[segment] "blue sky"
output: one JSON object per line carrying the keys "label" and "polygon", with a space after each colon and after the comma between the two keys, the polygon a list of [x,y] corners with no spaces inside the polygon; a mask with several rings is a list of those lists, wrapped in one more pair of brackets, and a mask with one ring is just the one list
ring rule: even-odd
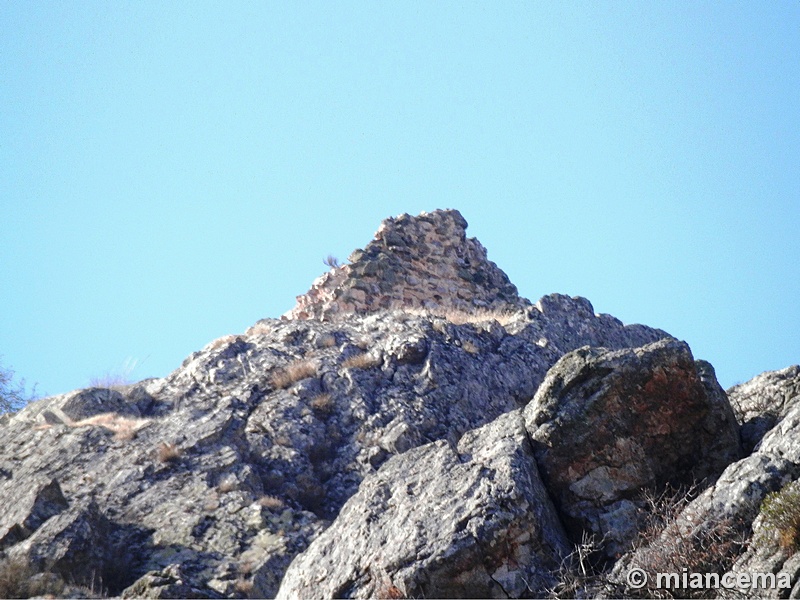
{"label": "blue sky", "polygon": [[597,311],[664,329],[689,342],[696,357],[712,361],[724,387],[800,361],[800,242],[800,4],[793,2],[386,2],[8,2],[0,3],[0,279],[2,364],[50,395],[85,386],[91,379],[128,370],[132,380],[169,374],[187,355],[218,336],[241,332],[260,318],[280,316],[325,268],[321,260],[365,246],[384,217],[439,208],[459,208],[493,259],[531,301],[552,291],[588,297]]}

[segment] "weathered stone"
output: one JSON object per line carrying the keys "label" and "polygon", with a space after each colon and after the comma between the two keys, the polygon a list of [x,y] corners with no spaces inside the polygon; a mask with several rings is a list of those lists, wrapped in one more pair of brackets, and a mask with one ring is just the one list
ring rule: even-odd
{"label": "weathered stone", "polygon": [[658,489],[668,484],[678,485],[715,477],[739,455],[739,440],[732,411],[704,385],[688,346],[675,340],[662,340],[640,348],[615,351],[585,347],[565,355],[550,371],[525,411],[526,422],[543,477],[559,508],[573,540],[577,543],[586,531],[604,540],[604,551],[612,557],[628,549],[636,534],[634,498],[645,488]]}
{"label": "weathered stone", "polygon": [[[569,517],[572,507],[552,469],[543,471],[543,488],[517,411],[531,401],[551,367],[565,354],[587,345],[607,348],[597,353],[597,363],[614,363],[612,350],[640,347],[670,337],[663,331],[596,314],[588,299],[551,294],[534,305],[523,299],[477,241],[466,238],[466,222],[455,210],[387,220],[370,245],[352,255],[353,264],[335,267],[316,280],[288,319],[260,321],[242,335],[224,336],[191,355],[169,376],[111,390],[93,389],[42,399],[0,420],[0,507],[0,526],[7,556],[31,557],[36,568],[74,569],[82,579],[99,569],[105,593],[152,597],[275,596],[288,565],[333,522],[346,530],[364,516],[341,512],[347,502],[367,502],[361,490],[376,489],[385,528],[365,529],[363,544],[402,538],[392,556],[409,556],[408,565],[376,558],[388,573],[360,574],[352,593],[408,594],[545,594],[567,548],[554,515]],[[620,541],[635,535],[638,486],[714,472],[723,465],[734,425],[710,365],[685,359],[653,370],[652,382],[641,380],[651,349],[618,354],[621,368],[597,382],[601,390],[611,380],[610,396],[628,394],[611,408],[631,405],[634,416],[618,425],[598,413],[581,413],[599,439],[616,440],[603,455],[620,461],[646,448],[643,468],[603,463],[589,479],[577,477],[572,494],[598,492],[591,531],[620,531]],[[587,435],[587,444],[561,438],[559,460],[575,468],[596,441]],[[388,506],[398,481],[413,478],[427,495],[411,507],[408,500]],[[659,437],[688,439],[684,454],[665,452],[665,466],[646,454],[659,448]],[[772,471],[751,475],[769,479],[769,490],[791,474],[790,464],[763,461]],[[52,480],[58,481],[65,504],[34,491]],[[687,419],[664,429],[664,398],[678,399],[670,415]],[[342,574],[360,563],[339,547],[336,567]],[[20,536],[8,533],[35,512],[42,522]],[[388,531],[396,523],[425,525],[435,537],[429,546],[424,529]],[[589,384],[578,377],[561,393],[565,402]],[[28,510],[36,502],[56,509]],[[469,282],[458,276],[458,268],[471,273]],[[382,242],[390,232],[394,237],[391,248]],[[696,451],[700,462],[681,459]],[[573,424],[561,429],[586,434]]]}
{"label": "weathered stone", "polygon": [[[764,407],[776,421],[750,455],[729,465],[714,483],[686,506],[663,530],[617,562],[610,578],[619,585],[611,592],[613,596],[626,596],[632,591],[626,587],[625,576],[635,566],[651,573],[673,570],[676,564],[688,568],[722,575],[729,570],[735,575],[742,573],[788,573],[794,590],[800,587],[800,562],[780,547],[776,539],[771,540],[760,537],[761,521],[756,518],[766,494],[780,490],[789,483],[800,479],[800,403],[792,402],[784,405],[785,396],[793,397],[793,384],[787,383],[796,371],[795,366],[782,371],[763,374],[733,389],[733,395],[737,396],[738,414],[749,422],[758,414],[756,406]],[[743,588],[724,592],[724,597],[791,597],[785,589],[756,589]]]}
{"label": "weathered stone", "polygon": [[141,416],[137,405],[133,403],[117,390],[100,387],[94,387],[77,391],[69,394],[60,407],[64,414],[72,420],[77,421],[101,414],[113,412],[119,414],[136,417]]}
{"label": "weathered stone", "polygon": [[68,508],[68,503],[64,497],[57,480],[52,479],[48,482],[38,485],[29,491],[25,496],[14,503],[6,504],[5,513],[0,531],[0,551],[29,537],[47,520]]}
{"label": "weathered stone", "polygon": [[[356,300],[347,312],[370,312],[386,308],[406,306],[404,300],[415,297],[414,291],[422,293],[428,301],[427,306],[465,310],[471,310],[474,305],[494,309],[513,309],[528,306],[530,302],[518,296],[516,288],[495,264],[487,260],[485,250],[476,239],[466,237],[467,221],[455,210],[438,210],[415,217],[404,215],[384,221],[370,244],[362,251],[357,251],[350,255],[352,263],[338,268],[315,281],[308,293],[298,297],[296,307],[283,316],[297,319],[341,317],[341,311],[335,311],[332,306],[336,288],[350,287],[354,281],[363,286],[372,281],[380,292]],[[448,292],[431,297],[427,289],[429,283]],[[413,305],[420,308],[425,304],[421,302]]]}
{"label": "weathered stone", "polygon": [[751,452],[758,444],[764,436],[800,399],[800,366],[794,365],[779,371],[766,372],[745,383],[734,386],[728,390],[728,396],[741,427],[742,441],[746,452]]}
{"label": "weathered stone", "polygon": [[539,596],[555,584],[554,573],[569,550],[567,540],[539,476],[519,411],[513,411],[462,437],[455,449],[442,440],[392,458],[376,473],[363,482],[357,494],[349,500],[332,526],[316,539],[289,567],[278,598],[333,597],[502,597]]}

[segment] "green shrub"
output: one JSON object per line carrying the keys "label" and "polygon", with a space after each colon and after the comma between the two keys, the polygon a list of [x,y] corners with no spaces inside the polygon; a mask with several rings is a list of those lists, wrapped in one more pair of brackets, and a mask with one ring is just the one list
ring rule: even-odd
{"label": "green shrub", "polygon": [[768,494],[762,503],[760,513],[762,520],[762,543],[765,537],[777,540],[781,548],[792,554],[800,547],[800,482],[795,481],[786,485],[779,491]]}

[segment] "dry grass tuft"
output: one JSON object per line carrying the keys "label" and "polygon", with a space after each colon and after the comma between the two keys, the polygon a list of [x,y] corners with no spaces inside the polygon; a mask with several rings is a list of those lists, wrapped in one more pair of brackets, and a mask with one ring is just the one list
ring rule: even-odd
{"label": "dry grass tuft", "polygon": [[320,348],[328,348],[332,347],[336,345],[336,337],[332,334],[322,334],[317,340],[317,346]]}
{"label": "dry grass tuft", "polygon": [[157,449],[157,458],[160,463],[168,463],[177,461],[183,453],[177,445],[164,442],[161,442]]}
{"label": "dry grass tuft", "polygon": [[489,321],[496,321],[501,325],[505,326],[513,320],[516,313],[508,310],[498,309],[489,309],[481,308],[470,311],[453,307],[441,307],[433,309],[405,308],[401,310],[408,313],[430,317],[438,317],[443,318],[456,325],[482,323]]}
{"label": "dry grass tuft", "polygon": [[224,345],[228,345],[232,343],[237,340],[239,336],[231,334],[219,338],[209,343],[206,347],[207,350],[214,350]]}
{"label": "dry grass tuft", "polygon": [[237,593],[247,597],[251,594],[254,587],[254,583],[252,580],[248,580],[243,577],[239,577],[236,581],[234,585],[234,589]]}
{"label": "dry grass tuft", "polygon": [[351,368],[366,369],[380,365],[382,361],[380,357],[369,354],[370,353],[365,353],[354,355],[346,359],[342,363],[342,367],[349,369]]}
{"label": "dry grass tuft", "polygon": [[89,418],[78,421],[70,421],[65,424],[74,428],[88,426],[99,426],[111,431],[115,434],[114,439],[121,441],[125,441],[130,440],[136,437],[137,432],[148,424],[150,420],[124,417],[115,413],[103,413]]}
{"label": "dry grass tuft", "polygon": [[311,399],[310,404],[311,408],[316,411],[325,413],[329,412],[333,407],[333,402],[332,397],[330,393],[321,393]]}
{"label": "dry grass tuft", "polygon": [[245,335],[250,335],[255,336],[260,335],[264,335],[268,334],[272,332],[272,326],[267,323],[259,321],[245,331]]}
{"label": "dry grass tuft", "polygon": [[6,558],[0,562],[0,598],[60,597],[64,590],[65,584],[62,578],[51,573],[38,573],[39,577],[33,577],[37,574],[26,560]]}
{"label": "dry grass tuft", "polygon": [[316,376],[318,367],[313,361],[306,359],[299,359],[274,372],[271,376],[271,383],[277,389],[284,389],[301,380],[311,377]]}
{"label": "dry grass tuft", "polygon": [[270,495],[264,495],[258,500],[258,504],[264,508],[273,509],[282,509],[285,505],[284,501],[277,497]]}

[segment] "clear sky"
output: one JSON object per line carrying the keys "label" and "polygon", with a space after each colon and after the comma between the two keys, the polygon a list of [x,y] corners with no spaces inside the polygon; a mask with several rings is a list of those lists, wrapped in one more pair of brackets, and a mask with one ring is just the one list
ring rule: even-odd
{"label": "clear sky", "polygon": [[696,357],[712,361],[724,387],[800,361],[800,5],[796,2],[198,2],[52,2],[10,0],[0,3],[0,293],[0,351],[2,363],[49,395],[86,386],[92,378],[127,371],[131,380],[167,375],[193,351],[222,335],[242,332],[260,318],[280,316],[325,268],[321,260],[330,253],[342,259],[369,241],[383,217],[458,207],[493,259],[531,301],[551,291],[584,296],[601,312],[664,329],[689,343]]}

